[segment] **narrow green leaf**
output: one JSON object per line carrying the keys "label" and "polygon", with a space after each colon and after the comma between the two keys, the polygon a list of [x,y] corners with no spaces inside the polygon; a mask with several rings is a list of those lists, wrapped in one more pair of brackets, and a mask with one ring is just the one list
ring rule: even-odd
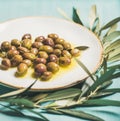
{"label": "narrow green leaf", "polygon": [[89,48],[88,46],[76,46],[78,47],[74,47],[80,50],[85,50]]}
{"label": "narrow green leaf", "polygon": [[76,117],[90,120],[95,121],[105,121],[101,118],[93,115],[79,110],[80,111],[76,110],[64,109],[59,109],[57,110],[68,115]]}
{"label": "narrow green leaf", "polygon": [[111,100],[107,99],[91,99],[86,101],[82,104],[85,105],[87,105],[96,106],[94,105],[99,106],[120,106],[120,101]]}
{"label": "narrow green leaf", "polygon": [[110,89],[105,89],[101,91],[103,92],[111,92],[116,93],[120,93],[120,88],[114,88]]}
{"label": "narrow green leaf", "polygon": [[101,77],[97,79],[94,83],[89,89],[87,93],[90,94],[92,92],[99,86],[105,82],[111,80],[114,72],[115,72],[115,69],[112,69],[104,73]]}
{"label": "narrow green leaf", "polygon": [[33,108],[34,108],[34,103],[31,101],[27,99],[23,98],[7,98],[9,99],[5,99],[4,101],[10,103],[12,105],[17,105],[22,107]]}
{"label": "narrow green leaf", "polygon": [[97,15],[96,5],[92,5],[91,10],[90,8],[89,19],[89,23],[90,29],[92,29],[94,22],[97,16],[96,13]]}
{"label": "narrow green leaf", "polygon": [[81,66],[79,67],[82,67],[86,73],[90,76],[93,81],[95,81],[94,77],[92,75],[85,65],[79,60],[75,58],[76,62]]}
{"label": "narrow green leaf", "polygon": [[105,42],[109,41],[110,42],[119,37],[120,37],[120,31],[115,31],[111,33],[103,39],[103,42]]}
{"label": "narrow green leaf", "polygon": [[120,77],[120,72],[116,72],[116,73],[112,75],[112,77],[113,79],[118,78]]}
{"label": "narrow green leaf", "polygon": [[91,30],[92,30],[94,33],[96,29],[98,24],[99,24],[99,18],[97,17],[94,22]]}
{"label": "narrow green leaf", "polygon": [[50,94],[43,99],[39,100],[36,104],[38,104],[40,102],[44,102],[48,101],[57,100],[68,98],[76,96],[80,94],[81,92],[81,90],[77,88],[70,88],[66,89],[54,92]]}
{"label": "narrow green leaf", "polygon": [[73,21],[82,25],[83,25],[83,24],[79,16],[78,10],[77,9],[73,7],[73,13],[72,17]]}
{"label": "narrow green leaf", "polygon": [[61,112],[56,110],[50,109],[46,109],[46,112],[54,114],[58,114],[59,115],[64,114]]}
{"label": "narrow green leaf", "polygon": [[102,27],[101,27],[100,31],[104,30],[110,27],[120,21],[120,17],[115,18],[114,20],[112,20]]}
{"label": "narrow green leaf", "polygon": [[120,67],[120,64],[118,64],[114,65],[108,66],[108,69],[116,69],[117,70],[118,69],[119,71]]}
{"label": "narrow green leaf", "polygon": [[108,59],[108,62],[115,62],[120,60],[120,53]]}
{"label": "narrow green leaf", "polygon": [[61,8],[58,8],[58,12],[66,19],[70,21],[71,21],[73,20],[69,17],[68,16]]}

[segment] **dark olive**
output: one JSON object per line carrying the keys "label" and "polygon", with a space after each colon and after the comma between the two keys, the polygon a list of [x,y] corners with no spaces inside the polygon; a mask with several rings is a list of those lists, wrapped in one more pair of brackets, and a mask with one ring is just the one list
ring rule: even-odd
{"label": "dark olive", "polygon": [[6,41],[4,41],[3,43],[2,41],[1,47],[2,51],[8,51],[9,50],[11,46],[10,42]]}
{"label": "dark olive", "polygon": [[50,71],[54,73],[58,71],[59,69],[59,65],[54,62],[50,62],[47,64],[47,68],[49,72]]}
{"label": "dark olive", "polygon": [[6,70],[10,68],[11,67],[11,63],[9,59],[8,58],[4,58],[1,62],[1,66],[3,70],[4,68]]}
{"label": "dark olive", "polygon": [[51,79],[53,74],[51,73],[53,72],[47,71],[43,73],[41,77],[41,78],[44,82],[45,79],[45,81]]}
{"label": "dark olive", "polygon": [[48,45],[52,47],[54,47],[54,42],[52,38],[46,38],[43,42],[43,44]]}
{"label": "dark olive", "polygon": [[15,50],[9,50],[7,53],[7,57],[10,58],[14,57],[15,55],[19,55],[19,51]]}
{"label": "dark olive", "polygon": [[30,52],[27,48],[23,47],[19,46],[21,47],[18,47],[17,49],[20,53],[21,54],[27,53]]}
{"label": "dark olive", "polygon": [[34,64],[38,64],[41,63],[46,64],[46,62],[47,62],[45,58],[37,58],[34,60]]}
{"label": "dark olive", "polygon": [[24,34],[22,38],[22,40],[27,39],[32,39],[31,34],[27,34],[29,33],[25,34]]}
{"label": "dark olive", "polygon": [[58,57],[54,54],[50,54],[49,57],[49,61],[52,62],[58,63]]}
{"label": "dark olive", "polygon": [[35,40],[35,42],[43,42],[45,38],[44,36],[38,36]]}

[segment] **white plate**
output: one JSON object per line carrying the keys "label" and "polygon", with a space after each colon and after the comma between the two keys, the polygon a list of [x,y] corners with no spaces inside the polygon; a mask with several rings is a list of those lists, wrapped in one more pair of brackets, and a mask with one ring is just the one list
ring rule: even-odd
{"label": "white plate", "polygon": [[[89,70],[92,73],[96,71],[100,65],[102,60],[102,47],[99,39],[91,32],[86,28],[84,27],[69,21],[61,19],[50,17],[24,17],[26,18],[21,18],[8,21],[0,24],[0,43],[5,40],[9,40],[9,41],[14,38],[21,39],[22,36],[26,33],[30,33],[32,36],[34,38],[40,35],[46,36],[51,33],[55,33],[59,35],[62,38],[69,42],[75,46],[87,46],[90,48],[82,52],[81,56],[79,57],[80,61],[82,61]],[[43,81],[39,80],[33,85],[32,90],[39,91],[46,91],[64,88],[74,85],[80,82],[88,76],[84,70],[73,60],[73,64],[67,69],[60,69],[60,71],[49,81]],[[20,88],[27,87],[36,80],[29,75],[32,73],[28,72],[28,74],[23,78],[18,78],[14,76],[16,69],[14,68],[15,69],[10,69],[6,71],[0,70],[0,82],[8,86],[10,86],[16,88]]]}

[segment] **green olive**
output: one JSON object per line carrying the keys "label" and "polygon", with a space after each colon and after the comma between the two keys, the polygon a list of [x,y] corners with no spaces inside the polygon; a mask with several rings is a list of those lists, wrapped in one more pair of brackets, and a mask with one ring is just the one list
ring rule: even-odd
{"label": "green olive", "polygon": [[18,39],[14,39],[12,40],[11,41],[11,45],[16,46],[14,47],[18,47],[22,44],[21,43]]}
{"label": "green olive", "polygon": [[22,46],[26,48],[30,49],[32,45],[32,40],[28,39],[24,39],[22,42]]}
{"label": "green olive", "polygon": [[1,62],[1,66],[3,70],[4,68],[6,70],[10,68],[11,66],[11,62],[8,58],[4,58]]}
{"label": "green olive", "polygon": [[41,63],[46,64],[47,60],[44,58],[37,58],[34,60],[34,64],[38,64]]}
{"label": "green olive", "polygon": [[54,49],[53,53],[58,57],[60,56],[62,52],[61,51],[60,49]]}
{"label": "green olive", "polygon": [[59,71],[59,65],[57,63],[53,62],[49,62],[48,64],[47,62],[47,67],[48,71],[50,71],[54,73],[58,71]]}
{"label": "green olive", "polygon": [[1,47],[2,51],[8,51],[9,50],[11,46],[10,42],[6,41],[4,41],[3,43],[2,41]]}
{"label": "green olive", "polygon": [[35,54],[31,53],[24,53],[23,56],[25,59],[28,59],[32,61],[36,58]]}
{"label": "green olive", "polygon": [[33,48],[35,48],[39,49],[43,44],[42,42],[34,42],[32,45]]}
{"label": "green olive", "polygon": [[76,48],[74,50],[73,48],[70,52],[72,56],[76,57],[80,55],[80,50]]}
{"label": "green olive", "polygon": [[11,60],[11,64],[14,68],[14,66],[19,66],[17,65],[23,61],[23,57],[20,55],[14,55],[14,56]]}
{"label": "green olive", "polygon": [[19,54],[19,51],[15,50],[9,50],[7,53],[7,57],[10,58],[14,57],[14,56]]}
{"label": "green olive", "polygon": [[21,62],[24,63],[29,67],[32,66],[32,61],[28,59],[25,59]]}
{"label": "green olive", "polygon": [[53,33],[49,34],[48,33],[48,38],[52,38],[54,40],[59,38],[60,37],[56,34]]}
{"label": "green olive", "polygon": [[50,46],[48,45],[44,45],[40,47],[39,50],[44,51],[48,53],[52,53],[53,52],[53,48]]}
{"label": "green olive", "polygon": [[61,57],[60,56],[59,61],[60,66],[67,66],[71,64],[71,59],[67,57]]}
{"label": "green olive", "polygon": [[43,42],[44,45],[48,45],[52,47],[54,47],[54,42],[52,38],[46,38]]}
{"label": "green olive", "polygon": [[24,63],[20,63],[17,68],[17,73],[18,75],[22,75],[26,74],[27,70],[28,70],[28,68],[27,64]]}
{"label": "green olive", "polygon": [[56,44],[55,47],[55,49],[58,49],[63,50],[63,45],[59,44]]}
{"label": "green olive", "polygon": [[64,51],[63,49],[62,54],[64,57],[72,58],[72,57],[69,51],[65,50]]}
{"label": "green olive", "polygon": [[20,46],[19,48],[18,46],[17,50],[22,54],[30,52],[29,51],[27,48],[23,47]]}
{"label": "green olive", "polygon": [[47,52],[43,51],[39,51],[38,53],[38,57],[47,59],[48,57],[48,56]]}
{"label": "green olive", "polygon": [[35,67],[35,75],[38,76],[42,76],[40,75],[47,71],[46,65],[45,65],[41,63],[39,65],[38,63]]}
{"label": "green olive", "polygon": [[63,42],[65,43],[63,45],[65,50],[71,50],[71,44],[67,42]]}
{"label": "green olive", "polygon": [[31,34],[27,34],[29,33],[25,34],[24,34],[22,38],[22,40],[27,39],[32,39]]}
{"label": "green olive", "polygon": [[43,42],[45,38],[44,36],[39,36],[35,38],[35,42]]}
{"label": "green olive", "polygon": [[53,75],[52,72],[48,71],[47,71],[43,73],[41,77],[42,80],[45,81],[51,79]]}
{"label": "green olive", "polygon": [[36,48],[31,48],[30,52],[34,54],[35,55],[39,54],[38,53],[38,49]]}
{"label": "green olive", "polygon": [[55,44],[62,44],[63,45],[65,41],[65,40],[61,38],[57,38],[55,41]]}

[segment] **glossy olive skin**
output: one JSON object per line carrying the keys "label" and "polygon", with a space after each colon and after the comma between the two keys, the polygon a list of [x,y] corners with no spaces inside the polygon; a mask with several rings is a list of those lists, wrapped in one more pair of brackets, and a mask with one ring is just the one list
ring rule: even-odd
{"label": "glossy olive skin", "polygon": [[76,57],[80,56],[80,50],[76,48],[74,50],[73,48],[70,52],[72,56]]}
{"label": "glossy olive skin", "polygon": [[44,45],[48,45],[52,47],[54,47],[55,44],[54,43],[53,39],[49,38],[46,38],[43,42]]}
{"label": "glossy olive skin", "polygon": [[28,68],[27,64],[24,63],[20,63],[17,68],[17,73],[18,75],[22,75],[26,74],[27,70],[28,70]]}
{"label": "glossy olive skin", "polygon": [[58,59],[59,60],[57,56],[54,54],[50,54],[49,57],[49,61],[52,62],[58,63]]}
{"label": "glossy olive skin", "polygon": [[67,57],[61,57],[60,56],[59,61],[60,66],[66,66],[70,65],[71,61],[71,59]]}
{"label": "glossy olive skin", "polygon": [[24,39],[22,42],[22,46],[28,49],[30,49],[32,45],[32,40],[30,39]]}
{"label": "glossy olive skin", "polygon": [[53,51],[53,55],[54,53],[57,57],[61,56],[61,52],[62,53],[60,49],[54,49]]}
{"label": "glossy olive skin", "polygon": [[24,34],[22,38],[22,40],[27,39],[32,39],[32,38],[31,34],[27,33],[28,34]]}
{"label": "glossy olive skin", "polygon": [[56,44],[55,47],[55,49],[58,49],[63,50],[64,49],[63,45],[59,44]]}
{"label": "glossy olive skin", "polygon": [[48,54],[53,52],[53,48],[51,46],[47,45],[44,45],[39,48],[40,51],[44,51],[48,53]]}
{"label": "glossy olive skin", "polygon": [[44,81],[51,79],[53,75],[53,73],[49,71],[44,72],[41,76],[41,79]]}
{"label": "glossy olive skin", "polygon": [[32,61],[28,59],[25,59],[21,62],[24,63],[29,67],[33,66],[32,65]]}
{"label": "glossy olive skin", "polygon": [[11,46],[10,42],[6,41],[4,41],[3,43],[2,41],[1,47],[2,51],[8,51],[9,50]]}
{"label": "glossy olive skin", "polygon": [[47,71],[47,68],[44,64],[40,63],[41,64],[37,64],[35,67],[35,74],[36,76],[40,76],[45,72]]}
{"label": "glossy olive skin", "polygon": [[11,66],[11,62],[8,58],[4,58],[1,62],[1,68],[5,70],[9,69]]}
{"label": "glossy olive skin", "polygon": [[7,53],[7,57],[10,59],[16,55],[19,55],[19,51],[15,50],[9,50]]}
{"label": "glossy olive skin", "polygon": [[57,38],[55,41],[55,44],[62,44],[63,45],[65,41],[65,40],[61,38]]}
{"label": "glossy olive skin", "polygon": [[28,59],[32,61],[37,57],[32,53],[24,53],[23,56],[24,59]]}
{"label": "glossy olive skin", "polygon": [[22,54],[30,52],[27,48],[21,46],[16,49],[21,53],[19,54]]}
{"label": "glossy olive skin", "polygon": [[55,72],[59,71],[59,65],[54,62],[50,62],[47,64],[47,68],[49,72],[50,71],[54,73],[57,73]]}
{"label": "glossy olive skin", "polygon": [[72,56],[69,51],[65,50],[62,51],[62,56],[70,58],[72,58]]}
{"label": "glossy olive skin", "polygon": [[67,42],[64,42],[63,45],[64,49],[67,50],[71,50],[71,44]]}
{"label": "glossy olive skin", "polygon": [[34,42],[32,45],[33,48],[35,48],[39,49],[43,44],[42,42]]}
{"label": "glossy olive skin", "polygon": [[44,36],[39,36],[35,38],[35,42],[43,42],[45,38]]}
{"label": "glossy olive skin", "polygon": [[34,61],[34,63],[35,65],[41,63],[46,64],[47,60],[44,58],[36,58]]}
{"label": "glossy olive skin", "polygon": [[30,52],[34,54],[35,55],[39,54],[38,53],[38,49],[36,48],[31,48]]}
{"label": "glossy olive skin", "polygon": [[48,38],[52,38],[54,40],[58,39],[60,37],[56,34],[53,33],[49,34],[48,33]]}
{"label": "glossy olive skin", "polygon": [[47,59],[48,57],[48,56],[47,52],[43,51],[39,51],[38,53],[38,57]]}
{"label": "glossy olive skin", "polygon": [[11,41],[11,45],[16,46],[14,47],[18,47],[22,44],[21,43],[18,39],[14,39],[12,40]]}

